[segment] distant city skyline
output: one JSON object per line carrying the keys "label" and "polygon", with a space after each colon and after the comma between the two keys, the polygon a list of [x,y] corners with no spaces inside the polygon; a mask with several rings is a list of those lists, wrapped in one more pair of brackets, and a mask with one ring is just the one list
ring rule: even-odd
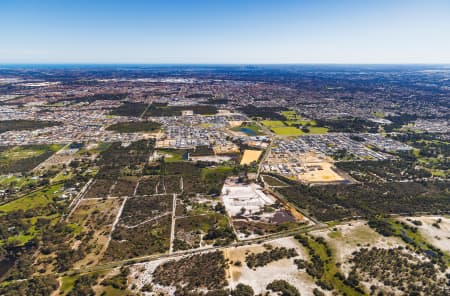
{"label": "distant city skyline", "polygon": [[450,64],[450,1],[389,0],[369,1],[346,0],[292,1],[243,0],[143,1],[71,1],[59,0],[23,1],[5,0],[0,2],[0,64],[38,63],[159,64],[311,64],[317,63],[342,64]]}

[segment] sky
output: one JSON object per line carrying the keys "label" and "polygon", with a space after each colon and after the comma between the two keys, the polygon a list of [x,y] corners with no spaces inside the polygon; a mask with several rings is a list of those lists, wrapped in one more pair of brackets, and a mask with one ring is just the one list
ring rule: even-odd
{"label": "sky", "polygon": [[126,0],[0,0],[0,63],[104,63],[195,64],[269,64],[312,63],[362,64],[443,63],[450,64],[450,0],[271,0]]}

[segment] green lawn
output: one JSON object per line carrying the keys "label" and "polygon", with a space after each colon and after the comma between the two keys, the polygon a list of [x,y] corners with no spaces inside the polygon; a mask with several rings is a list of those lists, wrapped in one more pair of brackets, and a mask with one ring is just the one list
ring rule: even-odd
{"label": "green lawn", "polygon": [[80,276],[76,275],[72,275],[74,276],[70,276],[62,277],[62,284],[59,291],[60,291],[60,295],[66,295],[74,288],[75,282],[78,278]]}
{"label": "green lawn", "polygon": [[296,120],[300,117],[302,116],[297,115],[297,113],[296,112],[292,110],[287,110],[289,111],[285,111],[281,112],[281,116],[282,115],[288,120]]}
{"label": "green lawn", "polygon": [[328,132],[328,128],[322,127],[309,127],[310,132],[308,133],[311,134],[323,134]]}
{"label": "green lawn", "polygon": [[15,146],[8,149],[0,153],[0,162],[10,162],[28,158],[35,157],[43,154],[48,151],[55,152],[62,148],[62,145],[54,144],[49,145],[45,145],[25,146]]}
{"label": "green lawn", "polygon": [[13,175],[7,175],[3,176],[0,176],[0,189],[6,189],[10,187],[11,186],[21,188],[27,186],[31,184],[35,184],[38,182],[30,177],[20,177]]}
{"label": "green lawn", "polygon": [[50,181],[52,184],[62,182],[70,179],[73,178],[73,173],[71,172],[65,173],[64,171],[60,171],[54,178],[53,177]]}
{"label": "green lawn", "polygon": [[322,127],[309,127],[310,132],[307,133],[295,127],[274,127],[270,129],[275,133],[275,134],[285,136],[296,136],[314,134],[322,134],[326,133],[329,129]]}
{"label": "green lawn", "polygon": [[201,172],[202,179],[207,178],[210,176],[217,175],[222,175],[231,173],[233,170],[233,168],[229,166],[216,166],[218,167],[210,168],[203,168]]}
{"label": "green lawn", "polygon": [[6,213],[19,210],[24,210],[24,211],[38,207],[42,207],[45,206],[53,200],[57,196],[57,192],[62,188],[62,184],[57,184],[29,194],[25,196],[0,206],[0,216],[1,212]]}
{"label": "green lawn", "polygon": [[290,120],[286,121],[286,124],[290,126],[295,125],[299,125],[305,126],[309,124],[309,126],[316,126],[317,124],[318,123],[314,120],[298,119],[300,120]]}
{"label": "green lawn", "polygon": [[274,120],[262,120],[261,123],[268,128],[279,127],[283,127],[286,125],[282,122],[284,121]]}
{"label": "green lawn", "polygon": [[166,155],[166,157],[164,159],[165,162],[176,162],[183,161],[183,155],[186,151],[185,150],[167,149],[157,149],[158,153],[161,154]]}
{"label": "green lawn", "polygon": [[[260,121],[263,125],[272,130],[275,134],[285,136],[296,136],[312,134],[322,134],[327,133],[328,129],[324,127],[317,127],[317,122],[314,120],[308,120],[303,118],[294,111],[285,111],[280,114],[286,117],[287,121],[271,120],[266,120]],[[299,128],[295,127],[296,125],[300,125],[304,126],[309,125],[308,128],[310,132],[306,133]]]}
{"label": "green lawn", "polygon": [[293,127],[272,127],[271,129],[275,134],[285,136],[296,136],[304,134],[300,129]]}

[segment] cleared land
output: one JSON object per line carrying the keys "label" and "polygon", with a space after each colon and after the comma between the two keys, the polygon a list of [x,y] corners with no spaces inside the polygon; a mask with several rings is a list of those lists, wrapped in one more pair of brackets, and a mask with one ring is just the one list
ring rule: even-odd
{"label": "cleared land", "polygon": [[333,168],[333,164],[328,162],[322,162],[316,163],[305,164],[306,171],[299,174],[298,177],[299,180],[309,183],[316,183],[337,182],[341,182],[347,180],[337,173]]}
{"label": "cleared land", "polygon": [[262,153],[262,151],[258,150],[250,150],[248,149],[244,151],[240,165],[248,165],[252,163],[253,162],[257,162]]}

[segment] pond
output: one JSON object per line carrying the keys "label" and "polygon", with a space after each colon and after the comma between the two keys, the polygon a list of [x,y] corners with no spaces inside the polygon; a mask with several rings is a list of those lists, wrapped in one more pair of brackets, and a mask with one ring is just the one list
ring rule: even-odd
{"label": "pond", "polygon": [[256,136],[257,134],[252,130],[248,128],[242,127],[239,131],[243,132],[250,136]]}

